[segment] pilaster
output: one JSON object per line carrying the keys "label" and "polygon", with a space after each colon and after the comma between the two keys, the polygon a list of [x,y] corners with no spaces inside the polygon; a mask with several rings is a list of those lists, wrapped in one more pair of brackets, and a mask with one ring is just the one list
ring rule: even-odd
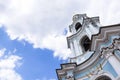
{"label": "pilaster", "polygon": [[112,66],[118,75],[120,76],[120,63],[113,53],[114,52],[114,48],[112,48],[106,47],[108,48],[104,48],[102,52],[102,54],[105,58],[108,62],[109,60],[109,62]]}

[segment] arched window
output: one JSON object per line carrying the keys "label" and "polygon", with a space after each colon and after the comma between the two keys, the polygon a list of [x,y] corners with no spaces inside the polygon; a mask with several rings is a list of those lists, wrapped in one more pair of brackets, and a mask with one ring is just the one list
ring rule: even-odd
{"label": "arched window", "polygon": [[86,51],[90,49],[91,45],[91,40],[86,36],[82,38],[84,39],[81,40],[81,46],[83,47],[84,51]]}
{"label": "arched window", "polygon": [[113,80],[107,76],[101,76],[96,79],[94,80]]}
{"label": "arched window", "polygon": [[79,28],[83,26],[78,22],[77,24],[76,22],[75,28],[77,32]]}

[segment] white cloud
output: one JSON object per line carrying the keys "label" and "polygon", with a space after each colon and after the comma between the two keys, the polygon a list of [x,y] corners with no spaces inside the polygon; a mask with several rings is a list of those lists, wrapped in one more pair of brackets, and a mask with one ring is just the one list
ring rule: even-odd
{"label": "white cloud", "polygon": [[[54,56],[57,56],[63,59],[66,59],[70,54],[70,52],[67,52],[66,41],[65,36],[61,34],[65,27],[67,27],[71,24],[73,15],[79,13],[87,13],[89,17],[90,16],[100,16],[100,19],[103,25],[107,24],[111,24],[120,22],[120,18],[119,17],[120,13],[119,8],[120,7],[119,3],[120,1],[118,0],[94,0],[63,0],[65,1],[57,0],[51,0],[53,1],[45,0],[1,0],[0,3],[0,23],[4,24],[6,28],[7,32],[11,39],[16,39],[21,40],[23,39],[29,42],[30,43],[32,43],[35,48],[45,48],[50,49],[54,51]],[[60,35],[56,37],[54,35]]]}
{"label": "white cloud", "polygon": [[5,54],[3,53],[7,50],[4,48],[0,50],[0,58]]}
{"label": "white cloud", "polygon": [[59,56],[60,59],[67,59],[67,58],[70,54],[71,53],[69,49],[67,49],[67,47],[66,36],[60,35],[49,35],[47,36],[43,39],[42,46],[49,49],[54,51],[54,56]]}
{"label": "white cloud", "polygon": [[18,61],[22,59],[21,57],[14,55],[7,55],[5,54],[6,50],[7,49],[1,49],[0,51],[0,55],[1,54],[4,56],[0,56],[0,80],[22,80],[22,77],[15,71],[15,67],[16,68],[20,66],[22,64]]}

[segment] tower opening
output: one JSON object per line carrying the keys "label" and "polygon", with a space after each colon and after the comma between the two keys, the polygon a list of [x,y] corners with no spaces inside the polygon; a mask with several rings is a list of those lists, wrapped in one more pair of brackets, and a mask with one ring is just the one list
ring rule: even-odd
{"label": "tower opening", "polygon": [[96,79],[94,80],[113,80],[107,76],[101,76]]}
{"label": "tower opening", "polygon": [[76,22],[75,28],[77,32],[79,28],[83,26],[78,22],[77,24]]}
{"label": "tower opening", "polygon": [[83,47],[84,51],[88,51],[90,48],[91,44],[91,40],[86,36],[84,37],[83,38],[81,42],[81,46]]}

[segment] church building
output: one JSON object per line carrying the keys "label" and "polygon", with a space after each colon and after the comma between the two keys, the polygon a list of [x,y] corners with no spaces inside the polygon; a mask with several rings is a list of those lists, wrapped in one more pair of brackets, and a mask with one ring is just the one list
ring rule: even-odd
{"label": "church building", "polygon": [[73,34],[69,36],[68,35],[67,40],[68,48],[70,48],[73,55],[69,60],[68,63],[61,64],[61,68],[60,69],[56,69],[58,80],[120,80],[120,24],[111,25],[105,26],[101,26],[100,24],[99,17],[89,17],[85,14],[77,14],[73,16],[73,21],[71,25],[69,27],[69,31]]}

